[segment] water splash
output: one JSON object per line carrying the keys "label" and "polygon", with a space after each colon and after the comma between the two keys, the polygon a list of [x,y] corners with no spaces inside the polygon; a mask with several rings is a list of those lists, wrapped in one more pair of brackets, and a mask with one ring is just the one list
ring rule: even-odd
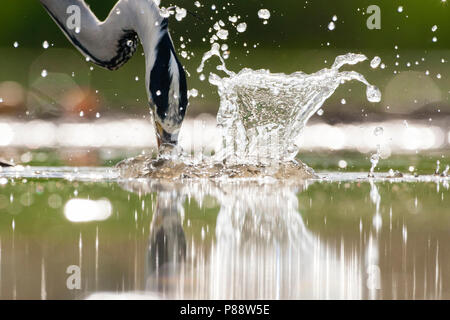
{"label": "water splash", "polygon": [[338,56],[331,68],[324,69],[312,74],[298,72],[288,75],[280,73],[272,73],[267,70],[253,70],[246,68],[237,73],[228,70],[221,55],[219,44],[214,44],[210,50],[204,54],[201,64],[197,71],[202,73],[206,61],[215,56],[219,58],[221,62],[217,69],[224,72],[228,77],[220,77],[214,73],[210,73],[209,82],[217,87],[220,98],[220,107],[217,117],[218,125],[222,132],[222,147],[217,154],[218,160],[225,160],[232,163],[267,163],[293,161],[300,148],[296,143],[309,119],[315,114],[340,85],[348,81],[355,80],[365,84],[367,88],[366,92],[367,98],[370,102],[378,102],[382,99],[379,89],[368,83],[364,76],[354,71],[339,71],[343,65],[354,65],[367,59],[365,55],[349,53],[345,55]]}
{"label": "water splash", "polygon": [[436,165],[435,175],[439,175],[440,173],[440,162],[438,159]]}
{"label": "water splash", "polygon": [[446,167],[442,174],[443,177],[448,177],[449,175],[450,166],[448,165],[446,165]]}
{"label": "water splash", "polygon": [[374,177],[374,171],[376,167],[377,166],[380,159],[380,155],[381,151],[380,149],[380,145],[377,145],[377,152],[371,156],[370,160],[371,164],[370,173],[369,171],[368,177]]}
{"label": "water splash", "polygon": [[[377,145],[377,149],[376,153],[372,155],[370,159],[371,163],[371,166],[370,171],[368,177],[373,178],[374,176],[374,171],[381,157],[381,145],[379,142]],[[383,135],[384,131],[385,130],[381,127],[376,127],[373,133],[375,137],[380,137]],[[395,171],[394,174],[395,176]]]}

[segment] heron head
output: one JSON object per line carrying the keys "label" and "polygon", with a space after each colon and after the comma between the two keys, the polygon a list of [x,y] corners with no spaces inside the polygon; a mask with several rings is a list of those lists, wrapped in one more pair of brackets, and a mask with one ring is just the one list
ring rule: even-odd
{"label": "heron head", "polygon": [[150,89],[152,104],[154,108],[154,112],[158,146],[162,144],[171,144],[176,145],[178,141],[178,134],[185,116],[186,110],[188,103],[186,76],[183,67],[179,61],[175,52],[172,41],[166,27],[163,26],[162,33],[159,41],[155,49],[155,61],[150,73]]}

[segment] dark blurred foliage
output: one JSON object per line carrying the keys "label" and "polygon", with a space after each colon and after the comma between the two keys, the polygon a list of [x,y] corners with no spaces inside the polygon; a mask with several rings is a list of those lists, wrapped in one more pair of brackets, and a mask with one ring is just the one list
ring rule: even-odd
{"label": "dark blurred foliage", "polygon": [[[239,14],[247,23],[249,27],[244,37],[260,43],[262,47],[273,48],[279,47],[316,48],[328,41],[332,41],[332,46],[340,48],[381,49],[391,49],[394,43],[403,48],[418,49],[446,49],[450,48],[450,1],[434,0],[404,0],[400,1],[360,0],[313,0],[305,1],[283,0],[239,0],[234,2],[215,0],[202,0],[203,8],[196,8],[192,0],[168,1],[162,0],[162,6],[178,5],[198,14],[206,22],[212,14],[216,20],[221,19],[225,21],[230,14]],[[45,13],[38,0],[2,0],[0,15],[0,46],[9,45],[19,39],[23,46],[38,46],[45,39],[51,39],[60,46],[70,46]],[[196,46],[202,46],[203,29],[207,30],[211,25],[195,17],[189,15],[179,24],[174,18],[171,24],[171,28],[175,34],[186,33]],[[366,25],[367,16],[365,12],[368,6],[375,4],[381,8],[382,30],[367,30]],[[89,0],[92,9],[102,19],[106,17],[116,0]],[[263,28],[256,14],[259,8],[268,8],[272,14],[269,25]],[[439,26],[439,40],[436,44],[431,41],[431,28],[434,24]],[[336,30],[330,32],[326,27],[333,15],[339,16]],[[219,14],[214,14],[210,8],[214,3],[219,10]],[[397,12],[398,6],[404,6],[402,14]]]}
{"label": "dark blurred foliage", "polygon": [[[170,23],[172,37],[178,52],[183,41],[187,46],[186,50],[194,54],[190,60],[180,59],[189,73],[188,86],[199,90],[200,96],[190,100],[189,117],[205,111],[213,113],[217,110],[219,103],[215,88],[206,81],[200,81],[196,69],[203,53],[210,46],[208,29],[218,20],[224,20],[230,33],[228,43],[231,54],[226,66],[235,72],[245,67],[289,73],[301,70],[310,73],[331,65],[337,55],[349,52],[362,52],[370,58],[378,54],[386,65],[386,69],[371,70],[367,63],[350,67],[366,76],[368,81],[380,87],[384,95],[381,104],[371,104],[366,101],[364,85],[352,82],[343,86],[325,103],[323,119],[330,122],[347,121],[364,121],[414,113],[414,117],[427,119],[450,112],[449,94],[450,28],[450,1],[434,0],[311,0],[305,1],[283,0],[238,0],[233,2],[214,0],[200,0],[202,7],[197,9],[193,0],[168,1],[162,0],[161,6],[178,5],[192,11],[181,23],[171,16]],[[68,98],[90,89],[90,97],[98,90],[98,99],[87,99],[89,106],[68,104],[71,111],[81,109],[92,113],[122,112],[132,115],[142,116],[149,111],[144,86],[144,62],[141,49],[128,64],[116,72],[107,71],[86,62],[72,46],[42,7],[38,0],[2,0],[0,15],[0,95],[2,82],[11,81],[23,87],[21,108],[2,110],[28,110],[30,116],[58,116]],[[375,4],[381,8],[381,30],[370,30],[366,27],[367,7]],[[117,0],[87,0],[94,12],[103,20]],[[239,15],[248,25],[246,33],[238,34],[228,22],[229,15]],[[271,18],[266,26],[256,14],[261,7],[271,10]],[[331,31],[326,27],[334,15],[338,17],[335,30]],[[46,51],[41,47],[44,39],[53,45]],[[207,64],[208,71],[214,71],[217,60]],[[39,76],[44,68],[50,75],[44,79]],[[348,101],[345,107],[339,103],[342,97]],[[218,14],[210,8],[212,4],[216,5]],[[12,48],[15,41],[19,41],[19,48]],[[439,27],[435,33],[430,29],[435,25]],[[396,9],[403,5],[403,13]],[[438,38],[437,42],[431,41],[434,36]],[[68,92],[72,86],[75,91]]]}

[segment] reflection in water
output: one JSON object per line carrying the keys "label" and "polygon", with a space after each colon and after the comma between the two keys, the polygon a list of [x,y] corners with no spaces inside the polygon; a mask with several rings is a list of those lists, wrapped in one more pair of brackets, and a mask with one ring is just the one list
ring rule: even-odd
{"label": "reflection in water", "polygon": [[176,192],[168,191],[162,191],[157,195],[156,206],[153,216],[150,229],[150,236],[148,250],[148,274],[146,290],[166,293],[173,291],[171,279],[176,277],[181,271],[181,268],[186,258],[186,240],[184,231],[182,225],[180,214],[183,210],[181,199]]}
{"label": "reflection in water", "polygon": [[[149,250],[149,276],[147,288],[162,292],[172,298],[217,299],[245,299],[250,297],[257,299],[346,298],[361,298],[362,271],[359,258],[355,255],[345,256],[343,252],[339,253],[311,233],[305,226],[298,208],[297,191],[301,191],[305,185],[287,186],[276,184],[259,185],[246,183],[216,184],[196,182],[177,186],[170,185],[172,191],[164,191],[170,187],[152,183],[126,183],[125,187],[139,193],[158,192],[156,209],[152,223]],[[201,204],[207,196],[212,196],[219,203],[220,209],[216,219],[215,236],[211,243],[191,241],[188,250],[191,254],[188,261],[184,262],[186,254],[186,240],[181,224],[183,213],[182,201],[186,198],[193,198]],[[204,241],[205,234],[203,229],[200,234]]]}
{"label": "reflection in water", "polygon": [[366,250],[366,259],[365,264],[367,276],[367,289],[369,290],[368,294],[370,299],[375,299],[377,296],[377,291],[381,289],[380,277],[379,258],[378,237],[378,233],[382,226],[382,218],[380,212],[381,197],[377,187],[373,180],[370,180],[370,198],[372,202],[375,206],[375,213],[373,216],[373,227],[375,230],[375,237],[370,233],[369,239]]}
{"label": "reflection in water", "polygon": [[299,299],[360,299],[449,298],[450,278],[445,271],[450,264],[450,255],[443,245],[449,242],[450,217],[447,209],[450,205],[448,179],[436,178],[415,183],[380,179],[320,181],[294,184],[264,183],[190,181],[178,184],[141,180],[107,182],[54,179],[28,179],[15,176],[0,186],[0,299],[117,298]]}

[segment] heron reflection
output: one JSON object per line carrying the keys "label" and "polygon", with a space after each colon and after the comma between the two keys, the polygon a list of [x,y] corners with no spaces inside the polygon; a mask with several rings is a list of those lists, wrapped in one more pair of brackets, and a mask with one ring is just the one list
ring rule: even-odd
{"label": "heron reflection", "polygon": [[182,199],[177,194],[170,191],[161,190],[157,196],[155,209],[150,228],[150,235],[148,249],[147,269],[148,273],[146,290],[162,292],[167,292],[171,290],[173,286],[171,278],[178,275],[186,258],[186,239],[181,220],[180,213],[183,209],[182,204]]}
{"label": "heron reflection", "polygon": [[[316,236],[306,227],[300,212],[297,194],[308,187],[303,184],[289,185],[246,183],[232,183],[190,182],[178,185],[144,181],[128,181],[123,185],[126,189],[145,194],[156,192],[155,208],[151,223],[147,259],[146,291],[157,292],[165,297],[176,298],[209,299],[244,299],[250,297],[257,299],[349,298],[361,298],[363,294],[363,264],[359,255],[345,256]],[[195,199],[197,203],[201,203],[210,196],[217,201],[217,211],[216,226],[207,240],[202,243],[189,239],[197,236],[188,231],[183,205],[187,199]]]}

